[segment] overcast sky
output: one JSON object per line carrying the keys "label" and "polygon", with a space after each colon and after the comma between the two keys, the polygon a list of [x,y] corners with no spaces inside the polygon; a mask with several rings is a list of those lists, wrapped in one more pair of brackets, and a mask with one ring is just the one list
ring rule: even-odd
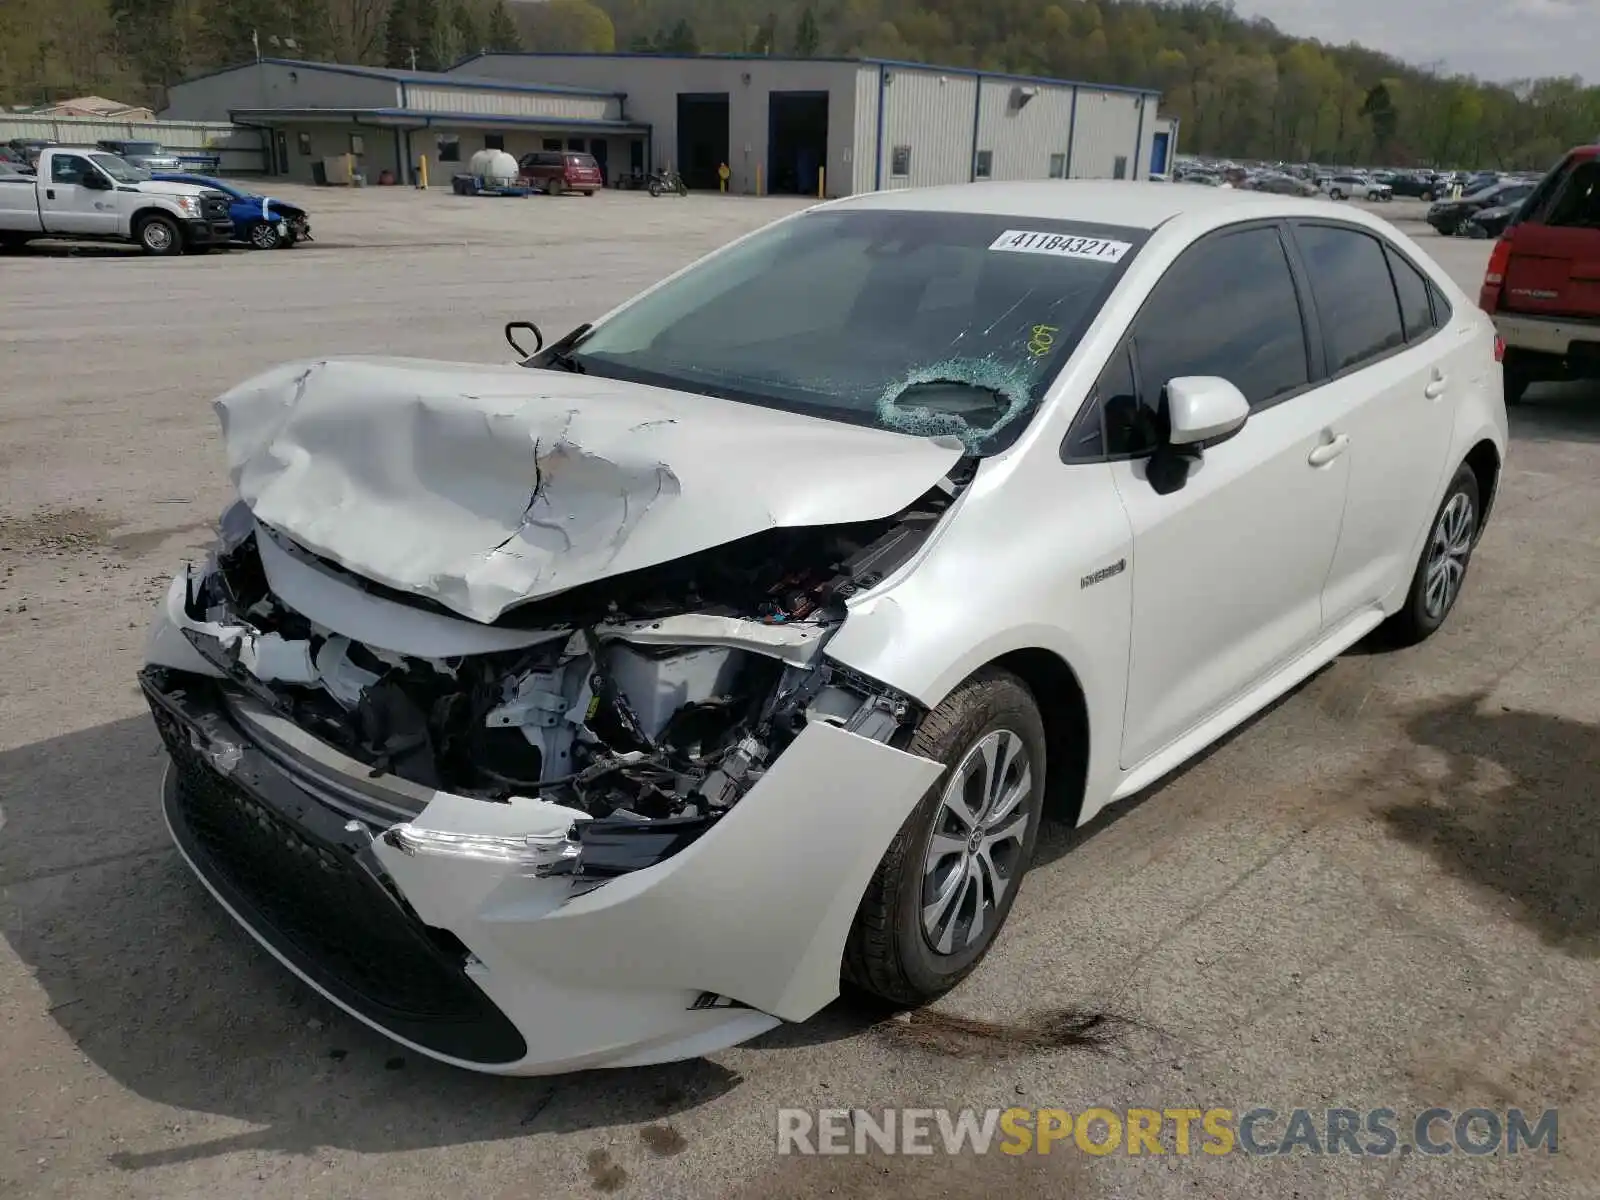
{"label": "overcast sky", "polygon": [[1240,15],[1268,17],[1284,32],[1337,44],[1355,41],[1422,66],[1442,61],[1444,68],[1494,80],[1551,75],[1583,75],[1589,83],[1600,83],[1596,54],[1600,49],[1600,0],[1337,0],[1234,0]]}

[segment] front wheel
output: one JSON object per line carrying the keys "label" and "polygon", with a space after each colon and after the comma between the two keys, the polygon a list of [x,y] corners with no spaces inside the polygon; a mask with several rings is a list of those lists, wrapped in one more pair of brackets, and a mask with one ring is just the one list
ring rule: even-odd
{"label": "front wheel", "polygon": [[1043,723],[1031,693],[1016,676],[988,668],[967,681],[922,720],[907,751],[948,764],[946,770],[908,818],[884,854],[856,913],[845,951],[843,974],[850,983],[893,1004],[919,1005],[946,993],[977,966],[1002,928],[1032,857],[1041,816],[1047,756]]}
{"label": "front wheel", "polygon": [[179,228],[170,218],[153,214],[142,221],[136,233],[137,240],[144,253],[157,256],[182,254],[183,244]]}
{"label": "front wheel", "polygon": [[655,181],[651,181],[648,185],[648,191],[650,196],[657,199],[662,193],[661,185]]}
{"label": "front wheel", "polygon": [[1330,192],[1330,198],[1336,201],[1341,201],[1346,197],[1340,189],[1335,189]]}
{"label": "front wheel", "polygon": [[1387,623],[1392,640],[1399,645],[1415,645],[1433,634],[1444,622],[1459,597],[1476,540],[1481,511],[1481,500],[1477,479],[1472,469],[1464,464],[1457,470],[1435,515],[1416,568],[1405,604]]}
{"label": "front wheel", "polygon": [[275,222],[259,221],[251,226],[248,237],[251,246],[258,250],[270,250],[279,248],[285,241]]}

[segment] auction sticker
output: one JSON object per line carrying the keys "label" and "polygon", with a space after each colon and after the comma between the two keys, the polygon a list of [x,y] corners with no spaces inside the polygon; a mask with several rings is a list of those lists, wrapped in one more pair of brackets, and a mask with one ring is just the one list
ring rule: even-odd
{"label": "auction sticker", "polygon": [[1121,241],[1026,230],[1006,230],[990,245],[989,250],[1048,255],[1117,263],[1132,247],[1131,243]]}

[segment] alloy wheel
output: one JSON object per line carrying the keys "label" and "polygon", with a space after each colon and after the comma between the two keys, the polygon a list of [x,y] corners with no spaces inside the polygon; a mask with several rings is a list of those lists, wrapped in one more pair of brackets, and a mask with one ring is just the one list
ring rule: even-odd
{"label": "alloy wheel", "polygon": [[1473,500],[1464,492],[1456,492],[1441,512],[1431,536],[1423,591],[1424,607],[1430,619],[1439,620],[1449,611],[1460,592],[1472,546],[1475,518]]}
{"label": "alloy wheel", "polygon": [[924,864],[921,894],[923,934],[937,954],[954,955],[977,946],[993,929],[1003,896],[1016,880],[1028,826],[1027,800],[1033,788],[1028,752],[1022,738],[1008,729],[990,731],[967,752],[950,776],[939,803]]}

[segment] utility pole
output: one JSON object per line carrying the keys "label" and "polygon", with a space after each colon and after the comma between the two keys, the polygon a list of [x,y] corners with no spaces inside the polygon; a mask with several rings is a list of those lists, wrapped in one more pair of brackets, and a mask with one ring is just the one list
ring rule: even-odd
{"label": "utility pole", "polygon": [[417,71],[417,51],[415,47],[410,47],[409,52],[410,66],[412,71]]}

